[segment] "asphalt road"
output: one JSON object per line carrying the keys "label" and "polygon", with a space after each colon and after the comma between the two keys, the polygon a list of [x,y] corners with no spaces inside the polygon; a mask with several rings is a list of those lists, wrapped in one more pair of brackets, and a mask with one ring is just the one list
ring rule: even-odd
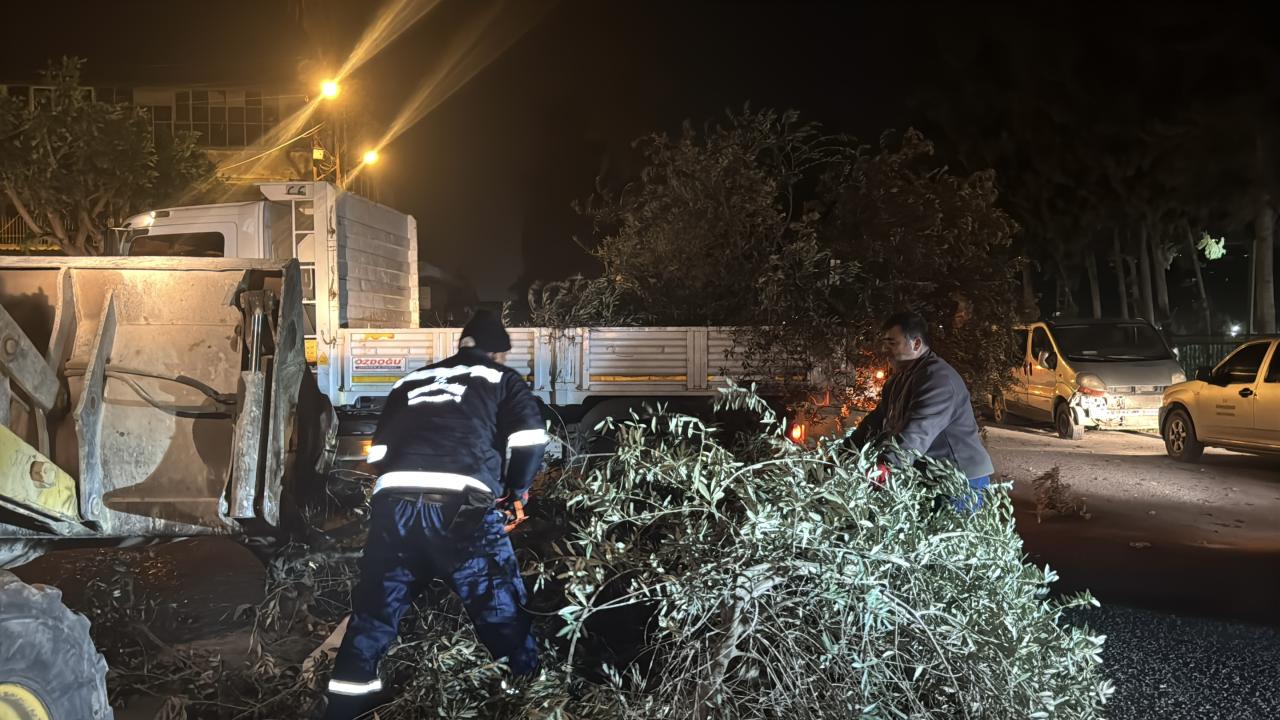
{"label": "asphalt road", "polygon": [[[1118,688],[1106,713],[1113,720],[1272,720],[1280,717],[1280,460],[1210,449],[1199,464],[1181,464],[1166,458],[1160,439],[1136,434],[1091,432],[1080,442],[1062,441],[1046,429],[1031,427],[989,427],[987,442],[1000,478],[1012,482],[1018,528],[1031,559],[1058,569],[1060,590],[1089,589],[1104,605],[1078,618],[1109,637],[1103,651],[1105,673]],[[1037,520],[1034,479],[1055,467],[1090,517],[1047,515]]]}
{"label": "asphalt road", "polygon": [[[1280,622],[1280,459],[1209,449],[1199,464],[1181,464],[1166,457],[1160,438],[1130,433],[1090,432],[1079,443],[1062,440],[1045,428],[989,427],[987,441],[1000,480],[1012,481],[1019,533],[1032,560],[1058,569],[1064,589],[1088,589],[1101,599],[1157,609],[1196,613],[1267,623]],[[1035,515],[1035,479],[1054,468],[1090,516]]]}

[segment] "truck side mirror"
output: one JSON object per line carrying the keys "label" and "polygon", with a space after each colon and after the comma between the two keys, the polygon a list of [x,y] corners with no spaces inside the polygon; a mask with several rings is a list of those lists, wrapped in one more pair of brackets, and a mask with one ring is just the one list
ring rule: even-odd
{"label": "truck side mirror", "polygon": [[1198,367],[1195,372],[1195,380],[1210,383],[1213,381],[1212,374],[1212,369],[1208,367]]}
{"label": "truck side mirror", "polygon": [[1057,357],[1055,353],[1047,350],[1041,350],[1037,356],[1037,360],[1040,366],[1052,370],[1056,369],[1057,363]]}

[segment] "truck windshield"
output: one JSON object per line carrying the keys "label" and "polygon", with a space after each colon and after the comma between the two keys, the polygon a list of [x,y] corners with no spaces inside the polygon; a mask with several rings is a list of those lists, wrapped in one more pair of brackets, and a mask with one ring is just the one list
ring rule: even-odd
{"label": "truck windshield", "polygon": [[1107,324],[1053,325],[1052,333],[1060,352],[1070,360],[1085,361],[1108,361],[1163,360],[1172,358],[1169,350],[1155,329],[1148,325],[1140,323],[1116,323]]}
{"label": "truck windshield", "polygon": [[221,232],[194,232],[153,235],[149,234],[135,236],[130,244],[128,256],[171,256],[194,257],[222,257],[224,253],[225,238]]}

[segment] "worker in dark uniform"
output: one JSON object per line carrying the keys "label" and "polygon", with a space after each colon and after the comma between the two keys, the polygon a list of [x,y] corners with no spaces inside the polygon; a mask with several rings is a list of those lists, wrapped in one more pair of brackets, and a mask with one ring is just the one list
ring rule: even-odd
{"label": "worker in dark uniform", "polygon": [[353,609],[329,685],[327,719],[354,718],[374,708],[382,692],[377,666],[396,637],[402,615],[429,581],[441,578],[459,595],[482,641],[495,658],[505,658],[514,676],[531,676],[539,665],[529,616],[525,610],[526,594],[500,505],[526,499],[548,441],[537,402],[521,375],[502,364],[512,344],[498,316],[481,310],[463,329],[458,353],[444,361],[409,373],[398,381],[386,401],[368,458],[378,469],[367,542],[360,564],[361,577],[352,597]]}

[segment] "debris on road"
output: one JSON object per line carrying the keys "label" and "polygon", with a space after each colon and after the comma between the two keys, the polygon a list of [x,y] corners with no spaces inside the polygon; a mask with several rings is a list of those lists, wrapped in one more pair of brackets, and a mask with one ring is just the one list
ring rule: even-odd
{"label": "debris on road", "polygon": [[1092,518],[1082,501],[1071,496],[1071,486],[1061,479],[1060,469],[1057,465],[1050,470],[1044,473],[1032,481],[1035,489],[1035,511],[1037,522],[1041,522],[1045,514],[1050,513],[1066,516],[1078,515],[1086,520]]}

